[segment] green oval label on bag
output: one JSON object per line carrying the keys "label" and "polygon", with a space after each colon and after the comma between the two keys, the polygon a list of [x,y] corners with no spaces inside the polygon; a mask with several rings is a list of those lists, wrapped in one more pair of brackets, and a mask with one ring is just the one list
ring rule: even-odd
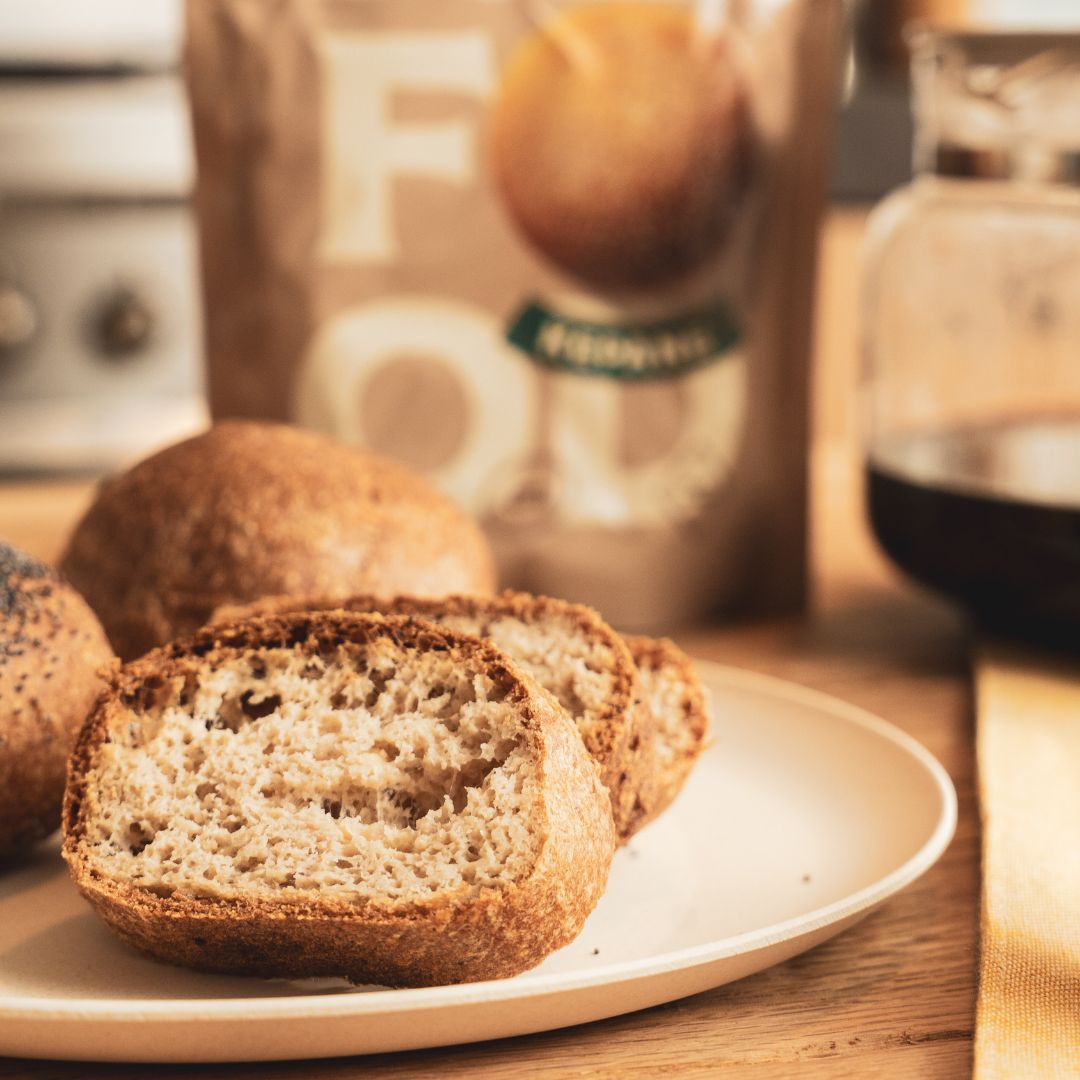
{"label": "green oval label on bag", "polygon": [[507,340],[539,363],[552,368],[623,379],[663,378],[687,372],[716,360],[739,342],[741,335],[732,313],[726,306],[718,303],[705,310],[650,323],[620,324],[600,323],[570,318],[533,301],[521,310],[507,333]]}

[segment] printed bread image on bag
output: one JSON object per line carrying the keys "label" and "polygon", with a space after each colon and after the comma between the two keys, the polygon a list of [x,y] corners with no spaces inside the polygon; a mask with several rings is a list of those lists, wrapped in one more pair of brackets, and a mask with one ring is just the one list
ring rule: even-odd
{"label": "printed bread image on bag", "polygon": [[563,3],[508,0],[294,0],[259,6],[242,0],[189,0],[187,62],[193,105],[212,409],[216,415],[293,420],[418,467],[481,521],[497,550],[503,584],[593,604],[624,629],[653,629],[717,614],[765,613],[798,607],[804,591],[807,359],[816,231],[821,201],[840,12],[836,0]]}

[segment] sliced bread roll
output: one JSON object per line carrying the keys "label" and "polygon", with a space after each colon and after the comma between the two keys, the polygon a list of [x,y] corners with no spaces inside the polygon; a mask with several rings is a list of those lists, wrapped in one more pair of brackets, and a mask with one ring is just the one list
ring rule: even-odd
{"label": "sliced bread roll", "polygon": [[601,778],[610,792],[618,836],[622,843],[669,805],[677,795],[703,745],[708,723],[706,698],[689,658],[672,641],[638,637],[624,640],[591,609],[565,601],[507,591],[496,597],[452,596],[435,599],[408,597],[380,598],[368,595],[333,598],[271,597],[242,606],[222,607],[214,616],[215,623],[283,611],[343,610],[417,615],[459,631],[490,640],[549,690],[575,719],[586,746],[601,767]]}
{"label": "sliced bread roll", "polygon": [[414,986],[503,977],[525,970],[574,937],[603,892],[615,842],[608,798],[572,722],[545,691],[494,647],[420,620],[336,612],[268,617],[201,631],[121,668],[88,720],[72,759],[64,808],[64,854],[78,888],[126,941],[163,960],[205,970],[273,976],[340,975],[360,983]]}
{"label": "sliced bread roll", "polygon": [[642,706],[653,724],[649,737],[643,741],[640,771],[647,779],[639,788],[634,805],[627,815],[630,833],[637,831],[667,808],[678,794],[705,745],[710,725],[708,699],[689,657],[671,640],[628,635],[625,639],[637,666]]}
{"label": "sliced bread roll", "polygon": [[269,597],[248,605],[222,607],[214,616],[214,624],[275,612],[341,610],[418,616],[457,631],[490,641],[550,692],[576,723],[586,748],[599,766],[601,780],[610,793],[616,832],[625,841],[636,792],[643,779],[637,775],[640,745],[637,674],[626,643],[590,608],[560,600],[507,591],[495,597],[457,595],[432,599],[407,596],[383,598],[365,594],[340,598]]}

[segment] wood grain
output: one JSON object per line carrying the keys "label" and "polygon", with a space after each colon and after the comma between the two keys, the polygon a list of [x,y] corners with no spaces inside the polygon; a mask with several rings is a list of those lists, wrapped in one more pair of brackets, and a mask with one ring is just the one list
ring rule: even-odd
{"label": "wood grain", "polygon": [[[687,633],[679,641],[695,655],[779,676],[829,692],[869,709],[911,733],[942,761],[959,789],[958,836],[937,867],[854,929],[805,955],[733,985],[647,1011],[558,1032],[465,1047],[343,1060],[229,1067],[153,1067],[156,1078],[263,1078],[267,1080],[438,1077],[518,1080],[535,1077],[744,1077],[759,1080],[799,1077],[953,1078],[970,1075],[975,988],[978,887],[978,841],[966,628],[949,610],[900,582],[876,552],[863,523],[857,451],[852,430],[855,358],[852,345],[836,324],[852,307],[841,276],[827,267],[819,311],[837,312],[819,338],[817,436],[812,467],[811,547],[814,565],[814,611],[806,619]],[[0,485],[0,534],[44,557],[55,556],[65,531],[90,495],[86,485]],[[146,1077],[147,1066],[90,1065],[0,1060],[0,1078]],[[825,246],[847,275],[862,223],[857,215],[841,215],[831,223]]]}

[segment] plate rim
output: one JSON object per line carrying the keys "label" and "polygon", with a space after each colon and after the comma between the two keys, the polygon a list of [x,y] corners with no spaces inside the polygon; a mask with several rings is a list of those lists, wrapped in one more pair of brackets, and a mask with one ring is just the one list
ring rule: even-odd
{"label": "plate rim", "polygon": [[737,935],[652,956],[602,965],[586,970],[420,988],[385,989],[354,993],[304,994],[276,997],[178,998],[141,1001],[129,998],[81,999],[0,995],[0,1020],[68,1022],[94,1020],[218,1024],[250,1019],[266,1020],[359,1017],[385,1012],[408,1013],[450,1006],[467,1006],[580,991],[655,977],[767,949],[868,912],[922,876],[944,854],[956,831],[958,808],[956,790],[944,766],[913,736],[868,710],[830,694],[782,678],[693,657],[694,666],[703,682],[781,698],[831,714],[894,744],[918,762],[933,781],[941,806],[936,824],[924,843],[905,862],[866,887],[806,914]]}

